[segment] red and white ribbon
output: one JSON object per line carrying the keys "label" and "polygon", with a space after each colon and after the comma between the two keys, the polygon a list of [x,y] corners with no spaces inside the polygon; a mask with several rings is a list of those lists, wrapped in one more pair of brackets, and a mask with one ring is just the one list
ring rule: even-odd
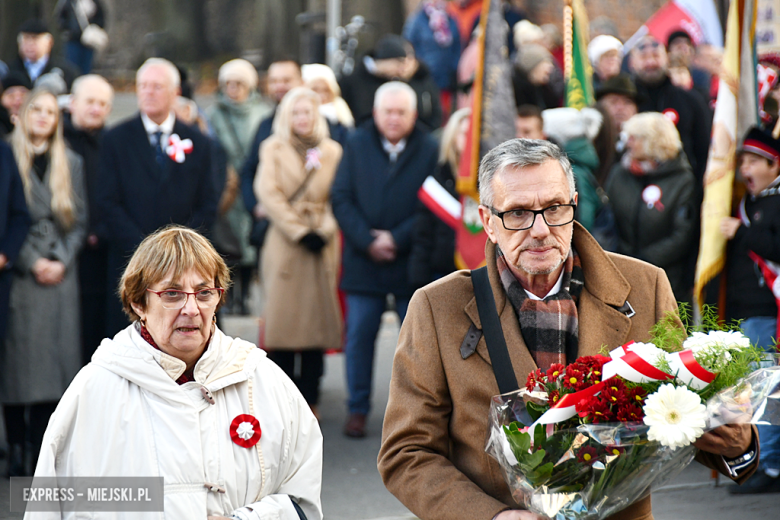
{"label": "red and white ribbon", "polygon": [[563,396],[560,400],[531,425],[530,430],[533,432],[537,424],[552,424],[562,422],[577,415],[576,406],[580,401],[591,398],[599,393],[605,385],[605,380],[601,382],[577,392]]}
{"label": "red and white ribbon", "polygon": [[165,151],[170,158],[178,163],[183,163],[185,160],[185,154],[190,154],[193,150],[193,142],[189,139],[182,140],[177,134],[172,134],[169,139],[169,143]]}
{"label": "red and white ribbon", "polygon": [[695,359],[692,350],[685,350],[667,355],[667,359],[672,370],[672,373],[676,374],[677,379],[694,388],[700,390],[712,383],[717,375],[705,369]]}
{"label": "red and white ribbon", "polygon": [[305,164],[305,169],[308,171],[321,168],[321,164],[320,160],[321,156],[321,152],[318,147],[308,149],[306,153]]}
{"label": "red and white ribbon", "polygon": [[648,352],[643,349],[634,350],[635,342],[631,342],[610,352],[610,356],[614,359],[604,365],[602,371],[602,380],[606,380],[613,376],[617,375],[626,380],[636,383],[643,383],[668,380],[674,377],[660,370],[653,365],[656,359],[652,359]]}
{"label": "red and white ribbon", "polygon": [[462,208],[460,201],[453,197],[433,176],[428,176],[421,187],[418,192],[418,197],[425,205],[428,209],[451,228],[456,229],[459,227],[461,222]]}

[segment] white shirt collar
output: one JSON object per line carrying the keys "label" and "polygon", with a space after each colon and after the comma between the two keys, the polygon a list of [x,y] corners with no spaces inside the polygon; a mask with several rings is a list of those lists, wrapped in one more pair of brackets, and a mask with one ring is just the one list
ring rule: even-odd
{"label": "white shirt collar", "polygon": [[382,146],[385,151],[389,155],[392,162],[395,162],[400,154],[404,151],[407,142],[406,138],[401,139],[399,142],[394,145],[389,142],[385,137],[381,137]]}
{"label": "white shirt collar", "polygon": [[547,295],[543,299],[530,292],[524,289],[529,298],[533,300],[541,301],[551,296],[557,294],[561,290],[564,271],[562,268],[558,279],[556,283]]}
{"label": "white shirt collar", "polygon": [[141,117],[143,124],[151,143],[151,137],[158,131],[162,132],[162,142],[166,144],[168,139],[173,132],[173,128],[175,123],[175,116],[172,111],[165,120],[159,125],[153,121],[145,114],[141,112]]}
{"label": "white shirt collar", "polygon": [[49,59],[49,55],[46,55],[34,62],[30,60],[26,59],[23,60],[25,68],[26,68],[30,77],[33,82],[41,75],[47,64]]}

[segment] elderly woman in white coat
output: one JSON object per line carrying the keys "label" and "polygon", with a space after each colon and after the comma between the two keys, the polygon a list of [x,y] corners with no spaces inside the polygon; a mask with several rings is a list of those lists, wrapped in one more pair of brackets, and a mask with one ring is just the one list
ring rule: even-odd
{"label": "elderly woman in white coat", "polygon": [[[228,337],[215,325],[215,313],[223,301],[231,278],[226,264],[207,239],[189,228],[170,226],[147,237],[137,248],[120,281],[120,292],[124,310],[134,323],[99,346],[90,364],[80,371],[60,401],[47,429],[35,476],[139,476],[164,478],[164,513],[147,514],[147,518],[183,519],[320,520],[322,515],[320,499],[322,460],[322,436],[317,422],[296,387],[260,348],[240,339]],[[29,518],[51,518],[28,513]],[[120,514],[112,514],[111,518],[125,518]]]}
{"label": "elderly woman in white coat", "polygon": [[[10,298],[10,309],[5,347],[0,349],[0,398],[3,408],[10,453],[8,472],[10,476],[31,474],[47,422],[59,399],[81,366],[80,311],[78,285],[78,256],[86,236],[87,216],[84,178],[81,157],[66,148],[62,132],[62,121],[55,96],[47,90],[37,89],[31,92],[21,108],[19,120],[11,137],[11,144],[20,174],[31,219],[31,226],[13,268],[14,276]],[[32,446],[31,458],[26,451],[26,446]]]}

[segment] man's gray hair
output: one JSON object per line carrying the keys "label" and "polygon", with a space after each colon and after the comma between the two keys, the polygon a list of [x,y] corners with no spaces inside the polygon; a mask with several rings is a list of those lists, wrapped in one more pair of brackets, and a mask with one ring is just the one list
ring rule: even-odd
{"label": "man's gray hair", "polygon": [[405,93],[409,99],[411,112],[416,112],[417,108],[417,95],[413,88],[407,84],[400,81],[391,81],[381,85],[377,90],[375,94],[373,108],[378,109],[384,96],[400,92]]}
{"label": "man's gray hair", "polygon": [[480,204],[487,206],[494,206],[494,196],[493,181],[496,174],[508,168],[522,168],[530,166],[540,165],[551,160],[557,161],[564,171],[572,199],[576,190],[574,175],[571,164],[566,155],[557,145],[545,140],[523,139],[518,138],[505,141],[488,152],[482,160],[479,169],[479,186]]}
{"label": "man's gray hair", "polygon": [[176,89],[180,87],[181,81],[180,73],[174,64],[166,59],[153,57],[146,60],[137,71],[136,78],[136,83],[138,83],[143,72],[150,67],[155,66],[164,68],[169,76],[172,88]]}
{"label": "man's gray hair", "polygon": [[73,82],[71,88],[71,93],[73,97],[79,96],[83,88],[90,82],[97,82],[107,87],[110,92],[111,99],[113,102],[114,90],[111,84],[102,76],[95,74],[87,74],[77,77]]}

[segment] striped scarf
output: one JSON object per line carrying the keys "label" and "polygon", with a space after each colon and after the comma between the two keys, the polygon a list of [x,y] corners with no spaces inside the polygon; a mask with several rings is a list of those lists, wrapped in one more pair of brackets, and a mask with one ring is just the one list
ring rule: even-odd
{"label": "striped scarf", "polygon": [[578,299],[584,285],[584,279],[579,257],[572,246],[564,264],[563,277],[560,291],[541,300],[534,300],[529,297],[507,265],[503,252],[497,247],[496,261],[501,282],[518,317],[522,336],[527,347],[538,367],[545,371],[554,363],[566,364],[574,361],[578,353],[578,312],[577,307]]}

